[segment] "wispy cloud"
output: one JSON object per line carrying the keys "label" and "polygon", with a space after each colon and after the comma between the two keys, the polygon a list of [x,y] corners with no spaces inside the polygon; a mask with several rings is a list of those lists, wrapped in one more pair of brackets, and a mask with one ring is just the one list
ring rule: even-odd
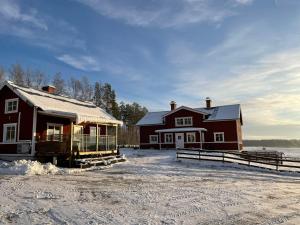
{"label": "wispy cloud", "polygon": [[[125,21],[125,23],[132,25],[143,26],[176,27],[189,24],[208,22],[220,22],[225,18],[234,14],[234,7],[249,4],[253,1],[247,0],[226,0],[222,1],[210,0],[172,0],[148,1],[141,4],[134,0],[120,1],[122,0],[75,0],[88,6],[101,15],[114,19]],[[214,4],[216,3],[222,3],[220,4]]]}
{"label": "wispy cloud", "polygon": [[84,56],[86,55],[78,56],[73,56],[66,54],[60,56],[58,56],[57,59],[77,69],[85,71],[101,71],[101,68],[96,59],[90,56]]}
{"label": "wispy cloud", "polygon": [[46,48],[53,50],[58,51],[62,48],[64,49],[71,48],[81,49],[85,49],[86,45],[84,40],[81,39],[79,34],[75,27],[74,27],[62,19],[58,18],[54,18],[46,14],[39,13],[37,9],[33,8],[23,7],[22,8],[18,1],[12,0],[0,0],[0,34],[12,36],[20,38],[25,42],[29,44]]}
{"label": "wispy cloud", "polygon": [[36,9],[32,9],[28,12],[21,12],[21,10],[18,4],[16,4],[14,0],[0,0],[0,6],[1,4],[0,11],[0,18],[3,20],[14,21],[24,23],[30,25],[31,25],[40,29],[46,30],[48,29],[47,25],[44,20],[39,17],[38,17]]}

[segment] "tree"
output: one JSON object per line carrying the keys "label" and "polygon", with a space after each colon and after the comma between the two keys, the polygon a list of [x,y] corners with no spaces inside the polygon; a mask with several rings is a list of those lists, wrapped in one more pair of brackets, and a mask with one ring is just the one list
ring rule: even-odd
{"label": "tree", "polygon": [[5,79],[5,71],[3,67],[1,65],[0,68],[0,83],[2,83]]}
{"label": "tree", "polygon": [[33,72],[32,75],[32,86],[30,86],[37,89],[41,89],[42,87],[43,86],[47,84],[48,83],[48,79],[43,72],[39,70],[35,70],[34,74]]}
{"label": "tree", "polygon": [[84,75],[81,79],[81,91],[80,100],[87,101],[91,101],[93,97],[93,88],[91,84],[90,83],[89,79],[85,76]]}
{"label": "tree", "polygon": [[20,64],[17,63],[12,65],[9,71],[9,79],[13,82],[18,85],[24,85],[24,78],[25,74],[23,69]]}
{"label": "tree", "polygon": [[69,92],[71,96],[72,97],[76,99],[80,99],[81,91],[82,87],[80,86],[82,86],[80,80],[76,79],[72,77],[71,76],[69,83],[69,87],[70,91]]}
{"label": "tree", "polygon": [[55,93],[61,95],[67,94],[66,93],[65,84],[65,80],[62,78],[61,73],[56,73],[53,78],[52,83],[54,87],[55,85],[56,90],[55,88]]}
{"label": "tree", "polygon": [[97,82],[96,81],[94,88],[94,101],[95,105],[101,108],[104,108],[104,104],[102,99],[103,93],[103,89],[101,83]]}

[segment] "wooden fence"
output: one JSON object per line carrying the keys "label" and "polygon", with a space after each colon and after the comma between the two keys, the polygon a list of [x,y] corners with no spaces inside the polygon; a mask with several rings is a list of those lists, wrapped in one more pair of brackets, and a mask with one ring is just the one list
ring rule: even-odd
{"label": "wooden fence", "polygon": [[278,157],[280,156],[274,157],[268,157],[252,154],[249,158],[249,154],[241,152],[223,151],[210,150],[196,149],[188,149],[185,148],[181,149],[177,149],[176,155],[178,159],[191,159],[195,160],[216,161],[226,163],[235,163],[239,164],[254,167],[263,168],[280,171],[300,172],[300,159],[298,158]]}

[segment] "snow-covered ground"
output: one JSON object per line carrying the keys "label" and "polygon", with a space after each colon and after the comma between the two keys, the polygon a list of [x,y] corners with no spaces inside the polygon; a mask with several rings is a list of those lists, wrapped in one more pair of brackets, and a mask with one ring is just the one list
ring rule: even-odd
{"label": "snow-covered ground", "polygon": [[[68,170],[56,169],[49,165],[44,165],[43,170],[52,172],[40,173],[48,175],[0,175],[0,224],[246,224],[263,224],[267,225],[284,224],[300,224],[300,174],[284,174],[262,170],[258,170],[236,165],[193,161],[177,161],[175,157],[175,151],[131,150],[122,150],[127,156],[128,161],[101,170],[81,171],[69,173]],[[5,171],[3,163],[0,172]]]}

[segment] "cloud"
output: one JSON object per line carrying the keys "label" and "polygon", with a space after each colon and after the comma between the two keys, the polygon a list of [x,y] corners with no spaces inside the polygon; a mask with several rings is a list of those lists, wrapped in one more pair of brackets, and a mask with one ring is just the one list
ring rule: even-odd
{"label": "cloud", "polygon": [[33,9],[30,10],[30,12],[24,13],[22,13],[20,7],[12,0],[0,0],[0,6],[1,4],[0,11],[0,17],[1,19],[10,21],[19,22],[31,25],[35,27],[43,30],[47,30],[48,29],[47,25],[44,20],[38,17],[37,15],[37,11]]}
{"label": "cloud", "polygon": [[101,68],[96,59],[90,56],[80,55],[82,56],[73,56],[66,54],[63,55],[59,56],[58,55],[57,59],[77,69],[85,71],[101,71]]}
{"label": "cloud", "polygon": [[222,1],[210,0],[169,0],[149,1],[141,3],[135,0],[126,0],[128,1],[120,0],[75,0],[88,6],[101,15],[114,19],[121,20],[130,25],[143,26],[175,27],[189,24],[204,23],[204,22],[215,23],[221,22],[225,18],[235,14],[233,7],[249,4],[253,1],[247,0],[226,0]]}
{"label": "cloud", "polygon": [[25,5],[23,8],[16,0],[0,0],[0,34],[12,36],[20,38],[21,41],[31,45],[49,49],[56,52],[72,48],[83,50],[87,47],[85,41],[80,38],[80,34],[77,29],[62,19],[58,18],[54,18],[44,13],[40,13],[36,8],[29,8]]}

